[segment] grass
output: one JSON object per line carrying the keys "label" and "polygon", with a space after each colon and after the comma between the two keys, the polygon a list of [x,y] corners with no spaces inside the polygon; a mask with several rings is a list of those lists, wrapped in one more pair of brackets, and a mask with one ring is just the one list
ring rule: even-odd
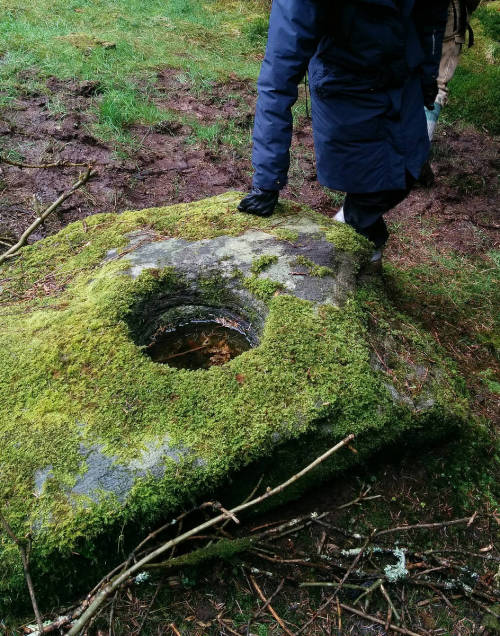
{"label": "grass", "polygon": [[[45,82],[51,75],[64,80],[90,80],[99,82],[102,95],[96,99],[95,110],[97,117],[95,132],[104,140],[115,139],[121,142],[127,141],[127,127],[136,122],[151,124],[166,118],[152,103],[157,70],[167,67],[177,68],[186,73],[199,90],[209,90],[213,81],[222,81],[231,76],[254,79],[258,71],[265,41],[266,5],[262,0],[234,2],[179,0],[140,2],[136,0],[124,0],[118,4],[110,0],[87,4],[78,0],[43,0],[27,5],[19,0],[6,0],[2,6],[3,18],[0,24],[0,81],[2,85],[2,101],[7,102],[18,94],[34,92],[50,93]],[[200,140],[219,138],[225,143],[234,137],[234,133],[198,129],[194,135]]]}
{"label": "grass", "polygon": [[442,116],[444,121],[453,122],[459,120],[470,123],[495,135],[500,133],[500,11],[500,0],[484,3],[473,15],[472,22],[476,37],[476,43],[471,49],[464,48],[460,65],[450,85],[450,101]]}

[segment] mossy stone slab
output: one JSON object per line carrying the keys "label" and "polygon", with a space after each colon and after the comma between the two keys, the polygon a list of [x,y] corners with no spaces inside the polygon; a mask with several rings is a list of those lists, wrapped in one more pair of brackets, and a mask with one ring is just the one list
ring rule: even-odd
{"label": "mossy stone slab", "polygon": [[[114,215],[98,215],[70,225],[58,234],[25,249],[2,270],[2,300],[0,324],[0,506],[18,536],[33,532],[33,566],[41,578],[53,579],[52,561],[79,552],[81,568],[97,553],[101,537],[133,523],[144,528],[202,496],[211,488],[225,483],[240,470],[286,447],[293,458],[276,472],[286,478],[294,461],[299,465],[349,433],[356,433],[362,457],[419,430],[432,439],[461,421],[466,407],[456,392],[454,379],[425,333],[407,334],[404,343],[388,331],[370,332],[356,286],[357,271],[370,253],[370,245],[349,228],[295,204],[283,202],[275,216],[265,220],[237,212],[238,193],[229,193],[205,201]],[[153,363],[144,350],[154,332],[199,314],[240,319],[253,334],[255,347],[224,365],[195,372]],[[22,571],[16,548],[5,535],[0,535],[0,596],[12,599],[22,587]],[[327,466],[330,474],[358,458],[347,451],[342,458],[333,457]],[[390,371],[378,362],[388,347],[393,358]],[[410,360],[406,356],[411,342],[416,350]]]}

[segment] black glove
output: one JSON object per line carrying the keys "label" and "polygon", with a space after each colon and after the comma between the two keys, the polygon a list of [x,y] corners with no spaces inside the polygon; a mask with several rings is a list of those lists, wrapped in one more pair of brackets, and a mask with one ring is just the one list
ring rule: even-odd
{"label": "black glove", "polygon": [[257,187],[252,187],[251,191],[240,203],[238,207],[239,211],[248,213],[263,217],[269,217],[273,212],[279,199],[279,192],[277,191],[264,190]]}
{"label": "black glove", "polygon": [[436,79],[426,79],[422,84],[424,102],[424,106],[429,110],[434,110],[435,99],[438,93],[438,87]]}

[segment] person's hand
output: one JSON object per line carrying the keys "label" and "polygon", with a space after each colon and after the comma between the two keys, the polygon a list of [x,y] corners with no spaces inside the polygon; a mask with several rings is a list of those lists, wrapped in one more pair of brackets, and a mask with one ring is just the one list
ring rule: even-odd
{"label": "person's hand", "polygon": [[438,87],[436,79],[426,79],[422,84],[423,95],[424,99],[424,106],[430,111],[434,110],[435,99],[438,93]]}
{"label": "person's hand", "polygon": [[239,211],[248,213],[263,217],[269,217],[273,212],[279,199],[279,192],[277,191],[264,190],[257,187],[252,187],[251,191],[240,203],[238,207]]}

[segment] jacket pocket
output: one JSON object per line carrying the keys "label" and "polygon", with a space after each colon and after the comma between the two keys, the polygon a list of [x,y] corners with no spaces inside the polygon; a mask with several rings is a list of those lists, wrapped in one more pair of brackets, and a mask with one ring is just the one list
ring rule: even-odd
{"label": "jacket pocket", "polygon": [[319,126],[329,138],[345,143],[362,141],[366,142],[385,139],[387,114],[390,109],[390,98],[386,93],[354,90],[347,88],[340,88],[336,81],[330,81],[332,76],[326,76],[318,86],[311,86],[313,101],[313,125],[316,130]]}

